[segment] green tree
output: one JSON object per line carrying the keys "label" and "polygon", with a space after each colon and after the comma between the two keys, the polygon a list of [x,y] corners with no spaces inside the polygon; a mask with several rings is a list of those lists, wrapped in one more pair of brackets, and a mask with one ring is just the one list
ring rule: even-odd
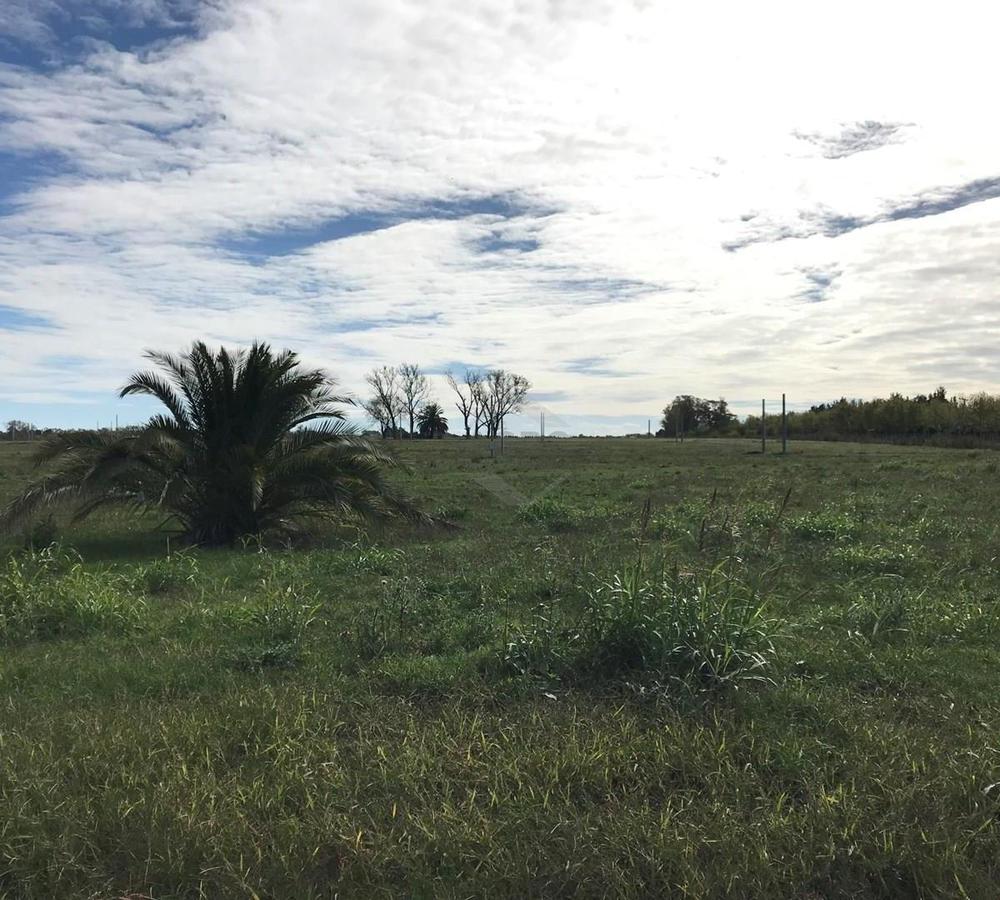
{"label": "green tree", "polygon": [[393,458],[359,437],[343,420],[342,406],[349,401],[336,393],[334,381],[322,371],[304,369],[293,352],[274,353],[266,343],[256,343],[248,350],[211,350],[200,341],[184,354],[146,353],[159,370],[134,374],[120,395],[151,395],[167,410],[130,434],[79,432],[60,435],[46,441],[36,457],[39,464],[50,463],[53,469],[28,486],[0,515],[0,527],[10,527],[41,509],[61,502],[73,506],[77,520],[110,503],[161,509],[178,525],[189,542],[207,545],[228,545],[242,537],[301,531],[303,523],[314,518],[363,519],[397,516],[427,519],[385,482],[384,471]]}
{"label": "green tree", "polygon": [[736,416],[729,411],[727,402],[723,399],[709,400],[689,395],[678,395],[664,411],[659,434],[670,437],[676,434],[707,433],[717,433],[727,430],[736,420]]}

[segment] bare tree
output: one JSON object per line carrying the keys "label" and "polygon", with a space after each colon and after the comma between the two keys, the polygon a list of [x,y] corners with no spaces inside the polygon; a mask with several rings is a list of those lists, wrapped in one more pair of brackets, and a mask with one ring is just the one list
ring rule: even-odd
{"label": "bare tree", "polygon": [[506,416],[512,412],[517,412],[523,405],[530,386],[528,379],[523,376],[500,369],[494,369],[486,373],[482,387],[484,414],[488,437],[496,437]]}
{"label": "bare tree", "polygon": [[474,436],[479,437],[483,421],[485,408],[484,385],[484,375],[477,370],[467,370],[465,380],[473,402]]}
{"label": "bare tree", "polygon": [[459,384],[451,371],[446,372],[446,380],[457,396],[456,405],[463,417],[465,436],[467,440],[471,435],[470,420],[475,422],[475,434],[478,438],[481,422],[483,394],[482,390],[483,376],[481,372],[468,368],[465,373],[463,383]]}
{"label": "bare tree", "polygon": [[409,437],[414,437],[414,428],[418,410],[423,403],[430,398],[430,385],[428,379],[421,371],[419,365],[403,363],[398,369],[399,382],[405,411],[408,415],[409,421]]}
{"label": "bare tree", "polygon": [[470,415],[472,414],[474,403],[473,397],[464,393],[463,388],[456,380],[452,372],[449,369],[445,374],[447,382],[457,396],[457,400],[456,405],[463,418],[465,434],[467,440],[470,436]]}
{"label": "bare tree", "polygon": [[362,405],[367,414],[378,424],[383,435],[395,437],[399,435],[399,421],[405,409],[405,405],[401,390],[400,374],[395,367],[383,366],[372,370],[367,374],[366,381],[373,391],[372,397]]}

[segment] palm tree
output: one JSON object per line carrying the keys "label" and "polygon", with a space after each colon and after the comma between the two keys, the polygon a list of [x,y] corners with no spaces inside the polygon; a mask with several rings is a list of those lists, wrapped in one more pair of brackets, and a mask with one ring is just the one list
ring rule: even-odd
{"label": "palm tree", "polygon": [[445,417],[443,408],[437,402],[427,402],[420,410],[417,417],[418,430],[421,437],[427,438],[442,437],[448,430],[448,423]]}
{"label": "palm tree", "polygon": [[132,433],[72,433],[53,437],[38,451],[37,464],[52,463],[54,469],[33,483],[0,514],[0,528],[9,527],[45,507],[63,503],[74,506],[77,520],[108,504],[120,504],[164,510],[192,544],[227,545],[244,536],[295,532],[307,518],[365,519],[395,516],[428,519],[384,482],[384,468],[394,464],[392,457],[361,438],[345,423],[341,405],[352,402],[336,393],[334,381],[322,371],[304,369],[293,352],[274,353],[267,344],[255,342],[249,350],[212,350],[199,341],[183,355],[149,352],[145,355],[161,370],[136,373],[120,392],[122,397],[135,394],[155,396],[167,410]]}

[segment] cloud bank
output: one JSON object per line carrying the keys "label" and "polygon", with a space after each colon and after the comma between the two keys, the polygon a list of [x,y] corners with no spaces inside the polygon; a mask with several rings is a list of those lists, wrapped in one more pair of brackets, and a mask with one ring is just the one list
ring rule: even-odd
{"label": "cloud bank", "polygon": [[545,408],[575,430],[639,431],[676,392],[720,396],[748,404],[786,392],[797,402],[902,391],[1000,389],[997,359],[1000,192],[1000,128],[984,103],[993,79],[991,10],[961,2],[942,15],[896,4],[832,6],[705,4],[684,11],[646,2],[451,0],[243,0],[74,3],[5,3],[0,28],[0,419],[7,413],[56,424],[141,415],[136,403],[114,403],[112,392],[140,362],[143,347],[181,348],[196,336],[223,343],[265,338],[335,372],[348,390],[361,391],[365,369],[387,362],[416,360],[435,373],[464,364],[508,366],[530,377]]}

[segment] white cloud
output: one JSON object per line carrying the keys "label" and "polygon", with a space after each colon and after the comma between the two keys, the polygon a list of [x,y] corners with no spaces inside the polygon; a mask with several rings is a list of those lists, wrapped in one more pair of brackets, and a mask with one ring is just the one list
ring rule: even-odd
{"label": "white cloud", "polygon": [[[56,400],[114,388],[136,364],[143,346],[181,347],[195,336],[238,342],[258,336],[295,347],[359,390],[366,367],[415,358],[434,368],[460,361],[507,365],[529,375],[555,414],[646,418],[678,391],[741,398],[779,394],[809,400],[947,385],[951,390],[1000,389],[995,352],[1000,199],[971,203],[932,216],[876,221],[916,198],[999,176],[1000,129],[989,112],[995,15],[978,3],[955,3],[948,13],[901,4],[698,4],[682,9],[642,2],[476,2],[236,0],[201,10],[202,35],[130,53],[103,46],[81,62],[52,70],[0,69],[0,149],[26,154],[57,151],[67,165],[21,194],[0,224],[0,303],[43,315],[59,327],[24,334],[0,360],[0,403],[43,395]],[[411,209],[495,195],[520,199],[511,217],[420,218],[270,258],[236,253],[241,236],[311,227],[340,216]],[[814,226],[825,215],[869,223],[833,238]],[[601,361],[590,375],[566,364],[591,357]],[[817,294],[811,274],[838,273]],[[52,365],[70,356],[89,365]]]}

